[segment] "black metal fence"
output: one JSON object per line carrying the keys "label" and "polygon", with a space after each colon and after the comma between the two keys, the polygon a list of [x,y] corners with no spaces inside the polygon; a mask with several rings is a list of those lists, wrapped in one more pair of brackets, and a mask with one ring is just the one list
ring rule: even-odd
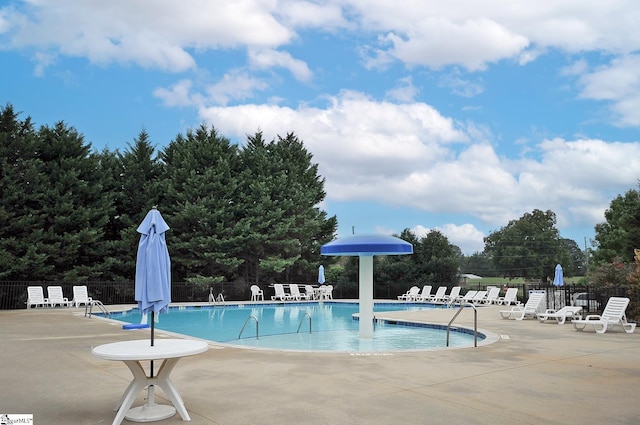
{"label": "black metal fence", "polygon": [[[71,282],[49,281],[5,281],[0,283],[0,310],[21,309],[26,308],[27,286],[42,286],[47,298],[47,286],[61,286],[65,297],[71,300],[73,296],[73,286],[80,285],[87,286],[89,296],[96,300],[100,300],[104,305],[125,304],[136,304],[134,281],[91,281]],[[226,301],[248,300],[251,296],[250,284],[225,282],[208,285],[184,282],[173,282],[171,286],[172,302],[205,302],[209,300],[209,295],[213,294],[215,298],[221,293]],[[273,289],[267,284],[258,284],[264,291],[266,299],[273,295]],[[343,295],[339,289],[334,291],[334,297],[339,298]],[[298,282],[300,286],[311,282]]]}
{"label": "black metal fence", "polygon": [[[598,288],[582,285],[567,285],[559,287],[551,285],[546,285],[538,283],[526,283],[522,284],[510,284],[509,287],[518,287],[518,300],[524,303],[528,300],[529,294],[533,291],[545,291],[546,297],[546,309],[559,309],[567,305],[580,305],[583,309],[583,314],[592,314],[601,313],[610,297],[629,297],[631,301],[627,311],[627,316],[630,318],[637,316],[640,311],[640,301],[634,287],[627,285],[623,285],[610,288]],[[490,286],[497,286],[503,289],[507,289],[502,282],[494,284],[484,282],[481,284],[467,284],[465,288],[477,290],[483,290]]]}
{"label": "black metal fence", "polygon": [[[73,285],[86,285],[90,296],[106,305],[123,304],[135,304],[134,283],[130,281],[69,282],[47,281],[0,281],[0,310],[21,309],[26,308],[27,286],[42,286],[46,296],[47,286],[62,286],[64,295],[71,300],[73,296]],[[640,294],[635,293],[633,287],[623,286],[607,289],[594,288],[580,285],[568,285],[561,287],[533,284],[518,284],[509,286],[519,288],[518,300],[525,303],[531,291],[545,290],[547,307],[557,309],[575,302],[583,307],[585,313],[597,313],[602,311],[609,297],[614,296],[622,296],[631,298],[631,303],[627,311],[629,319],[640,317]],[[207,302],[211,293],[215,298],[221,293],[226,301],[237,301],[251,299],[250,284],[226,282],[206,285],[184,282],[173,282],[171,289],[173,302]],[[358,297],[358,283],[334,285],[333,297],[337,299],[352,299]],[[398,294],[395,289],[396,285],[377,284],[374,288],[374,298],[379,299],[395,299]],[[504,290],[503,282],[494,284],[484,282],[477,284],[473,283],[465,285],[462,294],[471,289],[483,290],[490,286],[497,286]],[[269,299],[274,291],[267,283],[258,285],[265,291],[265,299]],[[316,282],[296,282],[302,285]],[[434,289],[440,285],[433,284]]]}

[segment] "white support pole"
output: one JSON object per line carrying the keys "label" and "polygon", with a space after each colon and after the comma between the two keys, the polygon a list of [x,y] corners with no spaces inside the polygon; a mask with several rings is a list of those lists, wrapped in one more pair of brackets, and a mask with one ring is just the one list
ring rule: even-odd
{"label": "white support pole", "polygon": [[371,339],[373,336],[373,256],[359,256],[359,326],[360,338],[365,339]]}

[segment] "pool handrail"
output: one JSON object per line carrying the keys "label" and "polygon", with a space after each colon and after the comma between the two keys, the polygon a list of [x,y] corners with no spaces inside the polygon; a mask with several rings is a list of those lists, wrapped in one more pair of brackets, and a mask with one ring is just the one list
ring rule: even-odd
{"label": "pool handrail", "polygon": [[297,333],[301,332],[300,331],[300,329],[304,320],[305,316],[309,317],[309,332],[311,335],[312,331],[312,319],[310,314],[308,313],[310,312],[305,312],[303,316],[297,329]]}
{"label": "pool handrail", "polygon": [[258,318],[254,315],[250,315],[246,320],[238,336],[238,339],[241,339],[241,336],[250,319],[254,318],[256,325],[256,339],[259,339],[259,323]]}
{"label": "pool handrail", "polygon": [[465,307],[472,307],[474,311],[474,347],[477,348],[477,339],[478,335],[477,326],[477,309],[475,305],[471,303],[461,303],[461,304],[458,310],[450,321],[447,326],[446,343],[447,348],[449,346],[449,342],[450,330],[452,324],[457,317],[460,313]]}

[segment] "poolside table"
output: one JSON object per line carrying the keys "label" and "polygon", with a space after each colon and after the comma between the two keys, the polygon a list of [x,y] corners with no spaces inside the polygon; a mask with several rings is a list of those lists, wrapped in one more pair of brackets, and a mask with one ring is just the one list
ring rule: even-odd
{"label": "poolside table", "polygon": [[[197,340],[173,339],[155,339],[154,346],[150,346],[150,339],[117,342],[96,346],[92,351],[93,356],[106,360],[116,360],[123,361],[133,374],[133,379],[116,406],[117,413],[112,425],[118,425],[125,419],[136,422],[147,422],[165,419],[174,415],[177,410],[185,422],[191,420],[181,397],[170,378],[170,374],[177,363],[182,357],[194,355],[207,351],[209,347],[206,342]],[[155,385],[161,387],[174,405],[172,406],[155,404],[153,391]],[[147,376],[141,361],[162,360],[156,375],[152,377]],[[147,386],[149,386],[149,395],[147,404],[130,409],[137,396]]]}

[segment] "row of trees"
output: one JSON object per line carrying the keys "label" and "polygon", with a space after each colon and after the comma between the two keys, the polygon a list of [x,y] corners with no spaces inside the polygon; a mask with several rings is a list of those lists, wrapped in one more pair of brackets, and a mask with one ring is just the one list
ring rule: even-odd
{"label": "row of trees", "polygon": [[156,205],[171,228],[167,237],[170,242],[174,280],[258,282],[273,279],[305,279],[320,264],[319,247],[332,239],[337,227],[337,220],[316,207],[325,198],[324,185],[310,154],[293,133],[267,143],[259,132],[249,137],[244,149],[233,144],[214,129],[202,126],[177,137],[158,153],[143,130],[125,152],[93,152],[80,134],[62,122],[36,129],[29,118],[21,120],[10,105],[0,110],[0,190],[2,194],[0,209],[0,280],[131,280],[134,275],[136,250],[139,237],[136,228],[150,208]]}
{"label": "row of trees", "polygon": [[[357,260],[320,257],[319,247],[333,238],[338,222],[316,206],[325,198],[324,182],[304,145],[293,133],[267,142],[260,132],[248,136],[243,148],[230,142],[213,128],[202,126],[177,137],[158,153],[143,130],[124,151],[94,151],[74,129],[62,122],[36,129],[29,117],[22,121],[10,105],[0,110],[0,280],[131,280],[134,273],[136,248],[139,238],[136,228],[150,207],[157,206],[171,227],[169,235],[174,279],[205,283],[228,282],[308,281],[314,279],[318,264],[338,264],[327,269],[333,282],[346,284],[357,283]],[[560,237],[553,211],[534,210],[485,237],[485,250],[467,257],[440,232],[434,231],[419,239],[407,229],[398,236],[414,245],[414,255],[375,258],[376,282],[403,285],[426,283],[455,283],[461,271],[487,276],[523,277],[534,281],[552,278],[555,265],[561,263],[567,276],[585,275],[587,258],[574,241]],[[606,222],[596,225],[596,245],[589,263],[596,267],[616,261],[633,263],[633,248],[640,246],[640,192],[633,190],[614,199],[606,215]]]}

